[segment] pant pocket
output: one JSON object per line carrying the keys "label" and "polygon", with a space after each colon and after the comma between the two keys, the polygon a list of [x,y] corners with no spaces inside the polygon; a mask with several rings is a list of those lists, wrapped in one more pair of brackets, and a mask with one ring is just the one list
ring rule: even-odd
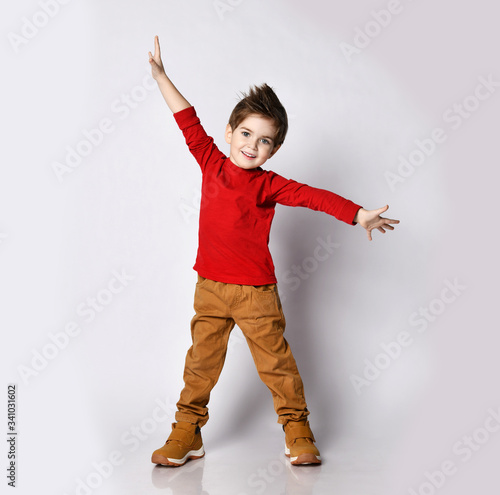
{"label": "pant pocket", "polygon": [[257,286],[251,286],[251,289],[256,292],[263,293],[275,293],[276,289],[276,284],[272,283],[274,284],[261,285]]}
{"label": "pant pocket", "polygon": [[206,284],[209,279],[207,279],[198,274],[198,278],[196,284],[196,286],[200,287]]}

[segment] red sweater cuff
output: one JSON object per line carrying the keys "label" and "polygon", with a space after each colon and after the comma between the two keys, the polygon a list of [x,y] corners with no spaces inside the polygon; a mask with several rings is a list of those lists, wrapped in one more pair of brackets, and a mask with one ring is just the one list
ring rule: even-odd
{"label": "red sweater cuff", "polygon": [[189,124],[192,119],[197,117],[196,112],[194,106],[191,106],[184,109],[173,114],[174,117],[179,127],[182,128],[187,124]]}
{"label": "red sweater cuff", "polygon": [[348,202],[344,207],[342,213],[342,220],[347,223],[353,225],[357,225],[354,221],[357,211],[363,207],[350,201],[348,201]]}

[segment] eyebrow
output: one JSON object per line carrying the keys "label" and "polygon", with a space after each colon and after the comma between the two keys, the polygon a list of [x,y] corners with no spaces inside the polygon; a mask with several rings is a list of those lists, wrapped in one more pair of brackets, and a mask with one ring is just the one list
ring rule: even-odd
{"label": "eyebrow", "polygon": [[[261,137],[269,140],[274,141],[274,138],[267,136],[263,136]],[[255,132],[250,129],[245,127],[242,127],[240,128],[250,132]]]}

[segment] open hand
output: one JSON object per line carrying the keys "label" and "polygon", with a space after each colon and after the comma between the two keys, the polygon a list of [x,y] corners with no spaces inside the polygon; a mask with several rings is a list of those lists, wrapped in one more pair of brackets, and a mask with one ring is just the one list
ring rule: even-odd
{"label": "open hand", "polygon": [[396,224],[400,223],[399,220],[395,220],[382,217],[380,215],[386,211],[389,207],[387,204],[386,206],[375,210],[366,210],[363,208],[359,209],[355,216],[354,221],[360,224],[364,228],[366,229],[369,241],[372,240],[371,230],[376,229],[385,234],[385,229],[394,230],[394,228],[389,224]]}
{"label": "open hand", "polygon": [[149,51],[149,61],[151,65],[152,69],[152,75],[155,80],[158,80],[159,77],[165,74],[165,72],[161,58],[161,54],[160,49],[159,40],[158,36],[155,36],[155,46],[154,55]]}

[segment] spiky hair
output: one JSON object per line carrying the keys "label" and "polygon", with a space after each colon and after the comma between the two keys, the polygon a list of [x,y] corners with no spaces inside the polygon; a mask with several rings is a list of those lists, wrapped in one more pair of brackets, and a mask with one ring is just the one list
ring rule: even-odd
{"label": "spiky hair", "polygon": [[274,123],[276,128],[275,142],[275,146],[281,145],[284,141],[288,128],[288,120],[286,111],[272,88],[265,83],[259,86],[253,85],[250,89],[248,93],[243,93],[242,98],[237,104],[230,115],[229,124],[233,132],[244,119],[250,115],[254,114],[271,119]]}

